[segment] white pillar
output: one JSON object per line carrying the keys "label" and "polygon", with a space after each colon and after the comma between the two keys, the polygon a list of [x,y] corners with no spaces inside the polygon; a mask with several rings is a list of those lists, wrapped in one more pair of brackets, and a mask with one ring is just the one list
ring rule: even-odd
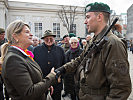
{"label": "white pillar", "polygon": [[0,27],[5,29],[6,25],[5,27],[5,6],[3,2],[0,2]]}

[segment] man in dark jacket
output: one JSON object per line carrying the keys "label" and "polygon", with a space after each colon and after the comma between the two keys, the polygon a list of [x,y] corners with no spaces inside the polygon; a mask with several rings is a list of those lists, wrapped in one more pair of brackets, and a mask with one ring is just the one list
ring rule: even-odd
{"label": "man in dark jacket", "polygon": [[[35,48],[33,52],[34,53],[34,57],[35,61],[39,64],[42,70],[44,78],[49,73],[54,66],[55,69],[58,68],[64,64],[65,64],[65,54],[63,48],[60,47],[55,45],[54,42],[55,42],[54,37],[57,36],[53,34],[50,30],[46,30],[44,33],[44,35],[41,39],[45,40],[44,41],[41,46],[35,47]],[[63,84],[61,83],[59,83],[53,86],[54,88],[54,92],[52,96],[52,99],[55,100],[61,100],[61,91],[63,88]]]}

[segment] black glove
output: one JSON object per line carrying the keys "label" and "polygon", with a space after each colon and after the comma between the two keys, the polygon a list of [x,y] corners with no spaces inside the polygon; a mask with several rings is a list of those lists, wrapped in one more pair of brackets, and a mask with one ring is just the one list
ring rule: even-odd
{"label": "black glove", "polygon": [[59,76],[65,74],[66,70],[64,67],[64,66],[60,67],[55,70],[56,75],[56,79],[58,79]]}

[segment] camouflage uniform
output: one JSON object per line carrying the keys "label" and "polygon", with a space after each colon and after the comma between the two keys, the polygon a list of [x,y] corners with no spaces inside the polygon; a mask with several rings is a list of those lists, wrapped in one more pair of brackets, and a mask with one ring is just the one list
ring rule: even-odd
{"label": "camouflage uniform", "polygon": [[70,46],[70,44],[65,44],[65,43],[61,46],[64,50],[64,52],[68,52],[66,51],[69,50]]}
{"label": "camouflage uniform", "polygon": [[[107,36],[109,40],[105,43],[100,51],[100,52],[91,55],[90,63],[84,63],[84,66],[87,66],[89,70],[87,70],[89,71],[84,73],[85,78],[85,82],[81,82],[81,78],[83,74],[81,76],[81,72],[79,76],[80,76],[80,89],[79,96],[80,100],[127,100],[127,99],[131,92],[131,82],[129,73],[129,69],[128,56],[126,48],[123,42],[116,36],[111,32],[109,32],[109,34]],[[71,72],[76,70],[79,64],[80,64],[84,57],[85,49],[82,54],[77,58],[71,62],[68,63],[64,65],[66,72]],[[94,42],[101,38],[101,37],[107,28],[107,26],[106,26],[101,33],[100,33],[91,40]]]}

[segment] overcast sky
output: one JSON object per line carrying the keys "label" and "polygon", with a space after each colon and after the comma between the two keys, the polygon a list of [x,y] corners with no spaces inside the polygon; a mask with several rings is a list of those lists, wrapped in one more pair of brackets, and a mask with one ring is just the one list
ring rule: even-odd
{"label": "overcast sky", "polygon": [[80,6],[84,6],[89,3],[96,2],[100,2],[107,3],[113,11],[114,9],[116,13],[117,14],[126,13],[128,8],[133,4],[133,0],[8,0],[11,1],[18,1],[27,2],[42,3],[52,4],[67,5],[71,5]]}

